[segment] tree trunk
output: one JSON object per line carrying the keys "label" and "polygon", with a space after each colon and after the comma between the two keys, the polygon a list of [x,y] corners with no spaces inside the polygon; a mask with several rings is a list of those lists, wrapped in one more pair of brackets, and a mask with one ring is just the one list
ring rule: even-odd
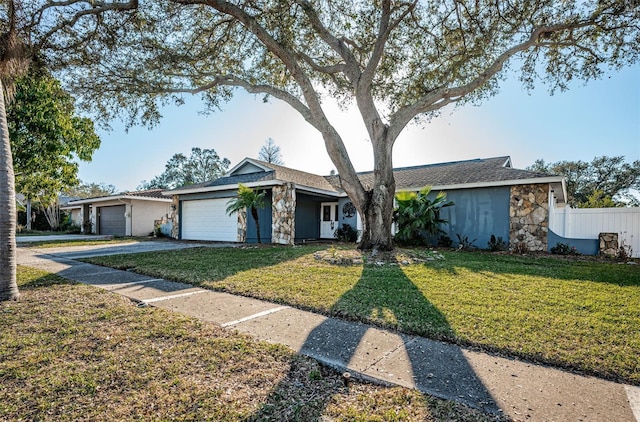
{"label": "tree trunk", "polygon": [[27,196],[26,201],[26,230],[31,232],[32,228],[32,219],[31,215],[32,211],[32,205],[31,198]]}
{"label": "tree trunk", "polygon": [[373,185],[366,193],[366,199],[362,211],[363,231],[361,241],[358,247],[363,250],[384,251],[393,249],[392,224],[395,189],[395,180],[393,175],[392,154],[392,143],[385,139],[381,139],[372,142],[374,149],[374,176]]}
{"label": "tree trunk", "polygon": [[[341,141],[332,138],[338,134],[330,133],[323,133],[327,150],[334,164],[338,170],[342,186],[359,213],[363,223],[361,241],[357,248],[364,250],[384,251],[393,249],[392,223],[395,189],[395,180],[393,174],[392,154],[393,140],[389,137],[385,126],[381,124],[375,129],[372,141],[374,156],[374,177],[372,186],[363,186],[360,181],[347,156],[346,151],[336,147]],[[349,165],[344,165],[345,161],[349,161]]]}
{"label": "tree trunk", "polygon": [[251,207],[251,214],[256,224],[257,238],[258,244],[262,244],[261,240],[260,229],[258,212],[256,208],[255,207]]}
{"label": "tree trunk", "polygon": [[4,89],[0,80],[0,301],[11,300],[17,300],[19,296],[16,278],[16,241],[15,237],[16,223],[15,183],[10,140],[6,117]]}

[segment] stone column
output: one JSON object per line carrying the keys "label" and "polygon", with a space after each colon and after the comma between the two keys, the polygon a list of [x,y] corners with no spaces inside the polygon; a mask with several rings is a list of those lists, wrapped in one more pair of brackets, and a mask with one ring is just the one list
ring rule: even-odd
{"label": "stone column", "polygon": [[295,186],[291,183],[286,183],[280,186],[274,186],[272,193],[272,243],[293,245],[295,237],[295,219],[296,199]]}
{"label": "stone column", "polygon": [[237,212],[238,219],[237,220],[237,242],[242,243],[246,243],[247,225],[247,213],[246,208],[244,208]]}
{"label": "stone column", "polygon": [[611,257],[615,257],[618,252],[619,246],[618,237],[618,233],[599,233],[599,253],[604,256]]}
{"label": "stone column", "polygon": [[511,187],[510,200],[510,228],[509,245],[511,250],[532,251],[547,251],[549,219],[549,188],[548,184],[533,184],[529,185],[517,185]]}
{"label": "stone column", "polygon": [[170,206],[171,210],[169,217],[168,215],[168,220],[172,222],[171,233],[171,238],[178,239],[179,235],[179,199],[178,195],[172,195],[172,202]]}

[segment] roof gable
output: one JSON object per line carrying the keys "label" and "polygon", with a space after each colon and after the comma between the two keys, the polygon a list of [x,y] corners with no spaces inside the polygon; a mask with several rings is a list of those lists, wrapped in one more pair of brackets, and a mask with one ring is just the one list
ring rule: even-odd
{"label": "roof gable", "polygon": [[263,165],[263,163],[258,160],[251,159],[249,158],[245,158],[239,163],[226,173],[223,177],[237,176],[244,174],[249,174],[263,172],[273,170],[268,167]]}

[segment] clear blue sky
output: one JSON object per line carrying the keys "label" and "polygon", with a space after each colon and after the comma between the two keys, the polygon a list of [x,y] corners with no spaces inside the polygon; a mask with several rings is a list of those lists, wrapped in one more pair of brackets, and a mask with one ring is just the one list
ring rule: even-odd
{"label": "clear blue sky", "polygon": [[[601,79],[584,84],[581,80],[571,84],[570,90],[550,96],[545,86],[539,83],[532,93],[527,93],[515,76],[504,82],[498,95],[483,102],[480,107],[468,106],[456,110],[445,109],[441,116],[422,126],[408,126],[397,141],[394,150],[394,166],[399,167],[507,155],[511,156],[514,167],[524,168],[540,157],[548,162],[563,160],[591,161],[594,157],[623,155],[629,163],[640,158],[640,65],[615,72],[610,72]],[[114,121],[112,132],[99,132],[103,143],[90,163],[81,163],[79,175],[82,181],[116,185],[118,191],[133,190],[144,180],[149,180],[163,172],[165,163],[176,153],[189,154],[192,147],[212,148],[235,164],[245,157],[256,157],[266,138],[273,138],[280,147],[286,166],[325,175],[334,168],[326,152],[321,136],[287,105],[276,100],[264,105],[261,98],[240,92],[223,110],[207,116],[198,113],[204,108],[197,97],[188,100],[186,106],[165,108],[162,122],[152,131],[136,126],[126,133],[123,126]],[[340,112],[336,107],[328,106],[329,114],[345,141],[357,172],[372,169],[373,157],[366,133],[355,111]]]}

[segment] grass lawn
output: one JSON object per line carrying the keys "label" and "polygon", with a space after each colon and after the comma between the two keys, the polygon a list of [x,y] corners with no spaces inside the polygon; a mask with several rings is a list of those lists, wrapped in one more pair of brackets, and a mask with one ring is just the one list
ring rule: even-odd
{"label": "grass lawn", "polygon": [[[352,320],[367,322],[392,329],[572,369],[640,386],[640,266],[587,260],[567,260],[544,256],[527,257],[479,252],[443,252],[446,259],[406,265],[337,265],[314,258],[314,253],[328,246],[221,249],[206,248],[92,258],[87,261],[234,293],[261,298]],[[339,255],[344,251],[330,248],[329,253]]]}
{"label": "grass lawn", "polygon": [[50,274],[20,266],[17,272],[22,296],[20,302],[0,302],[0,420],[28,420],[51,421],[80,420],[202,420],[225,421],[250,420],[319,420],[323,416],[333,420],[377,420],[381,421],[440,420],[484,421],[498,419],[452,402],[434,399],[404,388],[387,388],[355,382],[346,388],[340,375],[310,359],[295,355],[284,347],[256,341],[207,323],[156,308],[139,308],[125,298],[88,286],[75,284]]}

